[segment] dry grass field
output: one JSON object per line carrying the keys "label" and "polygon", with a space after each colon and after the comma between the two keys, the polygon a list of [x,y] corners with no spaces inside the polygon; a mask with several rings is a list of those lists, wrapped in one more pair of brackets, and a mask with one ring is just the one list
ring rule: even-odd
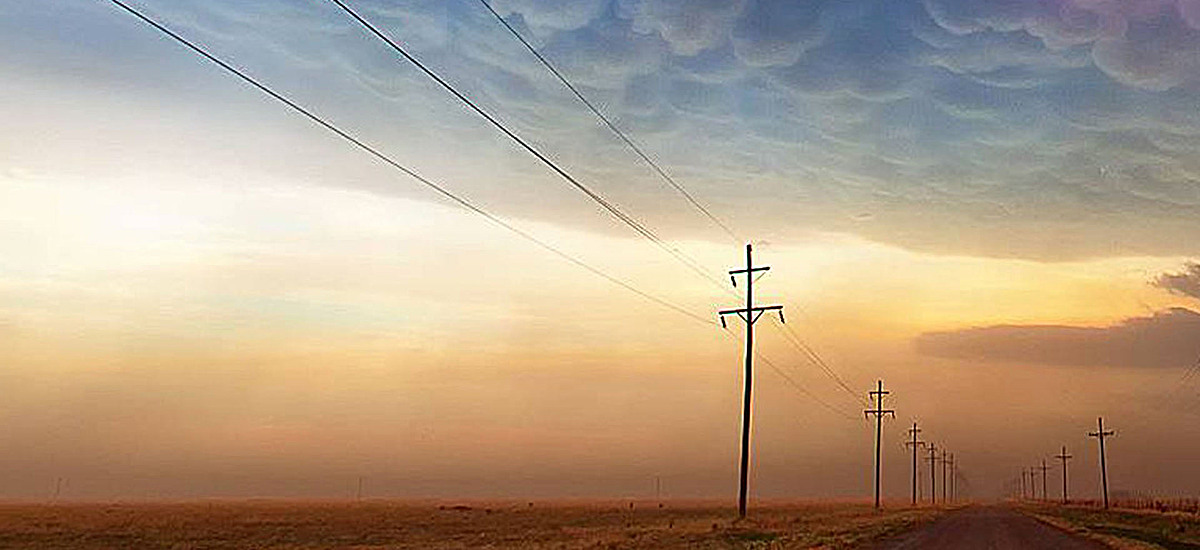
{"label": "dry grass field", "polygon": [[1097,506],[1081,505],[1023,504],[1022,508],[1027,512],[1047,522],[1096,539],[1116,548],[1165,548],[1169,550],[1200,550],[1200,516],[1193,512],[1171,511],[1160,511],[1153,508],[1114,508],[1106,511]]}
{"label": "dry grass field", "polygon": [[479,502],[453,503],[371,500],[362,502],[261,500],[257,501],[200,501],[173,503],[112,503],[0,504],[0,547],[49,549],[108,548],[177,549],[235,548],[288,549],[317,548],[544,548],[551,549],[616,548],[853,548],[906,531],[935,518],[941,510],[897,507],[877,513],[866,503],[772,503],[755,506],[749,519],[735,523],[731,507],[700,503],[669,503],[661,508],[657,504],[624,502],[550,503]]}

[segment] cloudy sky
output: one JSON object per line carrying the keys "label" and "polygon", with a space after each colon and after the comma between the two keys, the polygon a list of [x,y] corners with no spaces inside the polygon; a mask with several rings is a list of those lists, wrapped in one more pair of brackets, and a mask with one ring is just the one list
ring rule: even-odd
{"label": "cloudy sky", "polygon": [[[772,270],[761,282],[761,298],[787,307],[789,327],[860,395],[882,377],[898,415],[885,434],[886,490],[906,495],[903,429],[918,420],[931,440],[955,450],[973,491],[985,496],[1065,443],[1076,456],[1075,492],[1094,492],[1096,453],[1086,434],[1100,414],[1119,432],[1109,457],[1115,489],[1197,494],[1199,377],[1188,371],[1200,354],[1200,131],[1200,0],[880,0],[876,1],[494,0],[493,8],[733,233],[733,239],[654,172],[574,97],[478,0],[357,0],[349,4],[502,123],[696,264],[705,278],[613,218],[325,0],[136,0],[131,4],[406,166],[504,221],[620,282],[682,308],[682,315],[516,236],[353,147],[156,32],[106,0],[8,1],[0,23],[0,360],[0,498],[42,498],[63,478],[67,495],[80,498],[351,495],[361,475],[370,495],[460,497],[646,496],[658,475],[670,496],[725,497],[735,490],[741,359],[740,326],[721,331],[713,312],[739,303],[721,284],[749,240]],[[869,494],[871,436],[860,402],[804,358],[774,321],[763,319],[756,387],[754,492],[763,496],[860,496]]]}

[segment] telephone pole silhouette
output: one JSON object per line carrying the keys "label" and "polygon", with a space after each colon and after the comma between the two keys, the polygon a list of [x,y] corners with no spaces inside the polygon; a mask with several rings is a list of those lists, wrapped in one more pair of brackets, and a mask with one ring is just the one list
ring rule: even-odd
{"label": "telephone pole silhouette", "polygon": [[943,447],[941,451],[941,457],[939,461],[941,465],[942,503],[947,503],[947,480],[946,476],[947,456],[947,450]]}
{"label": "telephone pole silhouette", "polygon": [[918,427],[915,421],[912,426],[908,431],[912,440],[906,442],[905,446],[911,448],[912,458],[912,506],[918,504],[918,448],[924,446],[925,442],[919,440],[918,435],[921,431]]}
{"label": "telephone pole silhouette", "polygon": [[1068,501],[1067,461],[1073,457],[1067,454],[1066,446],[1063,445],[1060,454],[1056,456],[1062,463],[1062,503],[1067,505]]}
{"label": "telephone pole silhouette", "polygon": [[1103,505],[1105,509],[1109,509],[1108,486],[1107,481],[1106,466],[1105,447],[1104,442],[1106,437],[1116,434],[1113,430],[1105,431],[1103,425],[1102,417],[1098,417],[1098,430],[1095,432],[1089,432],[1088,436],[1098,438],[1100,454],[1100,459],[1103,495]]}
{"label": "telephone pole silhouette", "polygon": [[955,486],[955,468],[956,466],[954,453],[950,453],[949,460],[949,491],[950,495],[949,502],[953,503],[956,501]]}
{"label": "telephone pole silhouette", "polygon": [[1022,500],[1026,498],[1026,472],[1024,468],[1022,468],[1021,473],[1021,498]]}
{"label": "telephone pole silhouette", "polygon": [[777,311],[780,317],[780,321],[784,322],[782,305],[754,306],[753,297],[753,286],[759,272],[765,273],[771,268],[767,266],[754,267],[752,257],[752,245],[747,243],[745,249],[746,268],[729,271],[732,284],[736,287],[737,275],[744,274],[746,278],[746,305],[744,309],[728,309],[719,311],[718,314],[722,327],[726,327],[725,316],[734,313],[745,322],[745,359],[743,385],[744,385],[741,435],[740,468],[738,508],[739,518],[745,518],[748,489],[748,475],[750,446],[752,375],[752,361],[754,353],[753,340],[753,326],[765,311]]}
{"label": "telephone pole silhouette", "polygon": [[1042,501],[1048,501],[1046,472],[1050,467],[1046,465],[1045,459],[1043,457],[1041,466],[1036,468],[1040,469],[1042,477]]}
{"label": "telephone pole silhouette", "polygon": [[927,447],[929,454],[929,473],[931,489],[930,490],[930,497],[931,503],[936,505],[937,501],[936,484],[936,454],[937,448],[935,444],[929,443]]}
{"label": "telephone pole silhouette", "polygon": [[881,467],[880,463],[881,455],[881,428],[882,420],[885,415],[890,415],[895,418],[894,410],[887,410],[883,409],[883,404],[884,396],[890,394],[890,392],[883,390],[882,381],[878,380],[876,390],[868,392],[869,398],[875,401],[876,405],[874,409],[869,409],[864,411],[864,417],[875,416],[876,421],[875,454],[874,485],[875,509],[880,509],[880,479]]}

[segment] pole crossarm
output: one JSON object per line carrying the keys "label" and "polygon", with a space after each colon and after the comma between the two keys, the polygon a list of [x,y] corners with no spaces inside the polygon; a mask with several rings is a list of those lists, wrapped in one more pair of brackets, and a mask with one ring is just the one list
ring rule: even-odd
{"label": "pole crossarm", "polygon": [[782,311],[783,305],[770,305],[768,306],[757,306],[749,308],[741,308],[721,310],[718,313],[723,327],[726,327],[724,316],[728,315],[735,314],[744,321],[752,324],[758,321],[762,314],[768,311],[778,311],[781,322],[785,322]]}

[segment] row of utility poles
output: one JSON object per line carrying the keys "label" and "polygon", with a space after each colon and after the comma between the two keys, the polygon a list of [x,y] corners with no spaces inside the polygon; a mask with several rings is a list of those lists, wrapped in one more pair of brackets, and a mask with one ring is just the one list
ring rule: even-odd
{"label": "row of utility poles", "polygon": [[[752,393],[754,345],[754,325],[765,312],[779,313],[780,321],[784,322],[782,305],[756,306],[754,302],[754,284],[759,277],[770,270],[769,266],[754,266],[751,244],[745,244],[745,267],[728,271],[735,288],[739,276],[745,276],[745,307],[720,310],[718,314],[722,327],[726,326],[725,316],[736,315],[745,323],[745,345],[742,414],[740,438],[738,508],[739,517],[745,518],[748,495],[748,469],[750,465]],[[868,392],[868,398],[873,407],[864,411],[866,418],[875,417],[874,503],[877,510],[881,505],[880,478],[881,470],[882,420],[888,416],[895,418],[895,410],[884,408],[884,397],[891,393],[884,390],[881,379],[874,390]],[[913,439],[906,444],[912,446],[913,468],[912,503],[918,504],[918,469],[917,452],[919,448],[928,448],[930,455],[930,501],[937,504],[936,464],[939,460],[937,447],[919,440],[917,435],[920,431],[915,422],[909,431]],[[942,448],[940,457],[942,484],[942,502],[955,500],[957,472],[954,455]]]}
{"label": "row of utility poles", "polygon": [[935,505],[939,502],[937,489],[938,465],[941,464],[941,502],[945,503],[957,501],[957,483],[958,473],[955,455],[947,450],[944,445],[940,448],[934,443],[923,441],[918,437],[922,431],[916,422],[907,431],[909,437],[904,446],[910,450],[912,459],[911,466],[911,503],[915,505],[922,501],[919,489],[919,468],[918,453],[919,449],[925,449],[928,453],[929,466],[930,494],[929,501]]}
{"label": "row of utility poles", "polygon": [[[1037,489],[1037,475],[1040,471],[1041,483],[1041,500],[1048,501],[1047,486],[1047,471],[1052,469],[1043,457],[1041,464],[1021,469],[1020,494],[1022,499],[1038,500]],[[1116,434],[1114,430],[1105,430],[1101,416],[1097,423],[1097,430],[1086,434],[1090,437],[1094,437],[1098,440],[1100,469],[1103,505],[1105,509],[1109,508],[1105,439]],[[1067,453],[1067,447],[1063,445],[1059,454],[1052,457],[1059,460],[1061,464],[1061,478],[1062,484],[1061,501],[1064,505],[1069,502],[1068,487],[1068,462],[1073,456]]]}

